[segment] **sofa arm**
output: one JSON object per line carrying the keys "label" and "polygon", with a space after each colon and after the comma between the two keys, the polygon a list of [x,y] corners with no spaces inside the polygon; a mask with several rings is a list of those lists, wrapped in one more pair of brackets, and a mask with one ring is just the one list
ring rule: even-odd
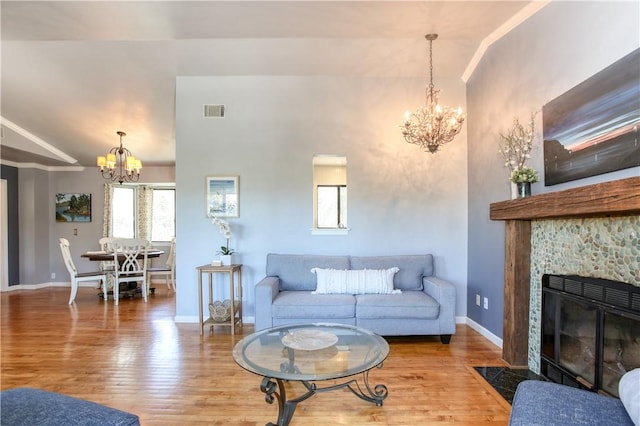
{"label": "sofa arm", "polygon": [[272,316],[272,304],[279,292],[279,278],[276,276],[267,276],[255,285],[255,331],[258,331],[273,327]]}
{"label": "sofa arm", "polygon": [[440,334],[455,334],[455,318],[456,296],[456,289],[453,284],[443,279],[438,278],[434,276],[423,277],[423,282],[424,292],[428,294],[436,300],[440,306],[440,311],[438,319],[440,330]]}

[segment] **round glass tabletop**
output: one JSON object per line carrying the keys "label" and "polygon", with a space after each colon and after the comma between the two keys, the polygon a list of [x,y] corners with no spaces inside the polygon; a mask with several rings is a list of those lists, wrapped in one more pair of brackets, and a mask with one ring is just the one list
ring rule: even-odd
{"label": "round glass tabletop", "polygon": [[260,375],[277,379],[309,381],[335,379],[353,375],[367,371],[382,363],[389,354],[389,344],[381,337],[363,328],[347,325],[324,323],[313,323],[282,326],[261,331],[245,337],[236,344],[233,351],[233,356],[237,364],[247,370]]}

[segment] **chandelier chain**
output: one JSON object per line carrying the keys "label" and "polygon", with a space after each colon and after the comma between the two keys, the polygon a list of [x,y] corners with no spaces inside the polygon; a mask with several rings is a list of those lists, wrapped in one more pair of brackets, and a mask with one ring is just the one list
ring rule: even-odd
{"label": "chandelier chain", "polygon": [[429,39],[429,59],[430,67],[429,71],[430,73],[430,77],[429,92],[431,97],[433,97],[434,87],[435,87],[433,83],[433,54],[432,47],[433,39]]}

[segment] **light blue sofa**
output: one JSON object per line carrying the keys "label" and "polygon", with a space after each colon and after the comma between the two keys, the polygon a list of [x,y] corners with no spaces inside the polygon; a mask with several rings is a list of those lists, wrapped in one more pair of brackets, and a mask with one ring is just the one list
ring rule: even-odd
{"label": "light blue sofa", "polygon": [[[255,287],[255,331],[282,325],[298,323],[332,322],[359,326],[383,336],[416,335],[439,335],[443,343],[448,343],[455,332],[455,311],[456,293],[454,284],[434,276],[433,255],[359,256],[342,256],[267,254],[266,275]],[[316,288],[316,276],[311,272],[311,268],[338,269],[388,269],[395,267],[400,268],[394,278],[394,287],[401,290],[402,294],[311,294]]]}

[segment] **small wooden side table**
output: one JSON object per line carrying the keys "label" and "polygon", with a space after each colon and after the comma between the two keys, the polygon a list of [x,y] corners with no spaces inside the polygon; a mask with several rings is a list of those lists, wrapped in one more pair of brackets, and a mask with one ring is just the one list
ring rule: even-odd
{"label": "small wooden side table", "polygon": [[[227,266],[218,266],[204,265],[196,268],[198,272],[199,320],[201,329],[199,334],[204,335],[204,326],[223,325],[230,326],[231,330],[231,334],[235,334],[236,326],[242,327],[242,264],[234,264]],[[208,275],[208,294],[209,304],[213,304],[213,274],[218,273],[229,274],[230,304],[231,317],[229,321],[223,322],[219,322],[215,321],[210,317],[204,321],[203,314],[203,300],[202,287],[203,275]],[[237,274],[237,281],[233,278]],[[238,302],[238,307],[236,310],[236,302]]]}

